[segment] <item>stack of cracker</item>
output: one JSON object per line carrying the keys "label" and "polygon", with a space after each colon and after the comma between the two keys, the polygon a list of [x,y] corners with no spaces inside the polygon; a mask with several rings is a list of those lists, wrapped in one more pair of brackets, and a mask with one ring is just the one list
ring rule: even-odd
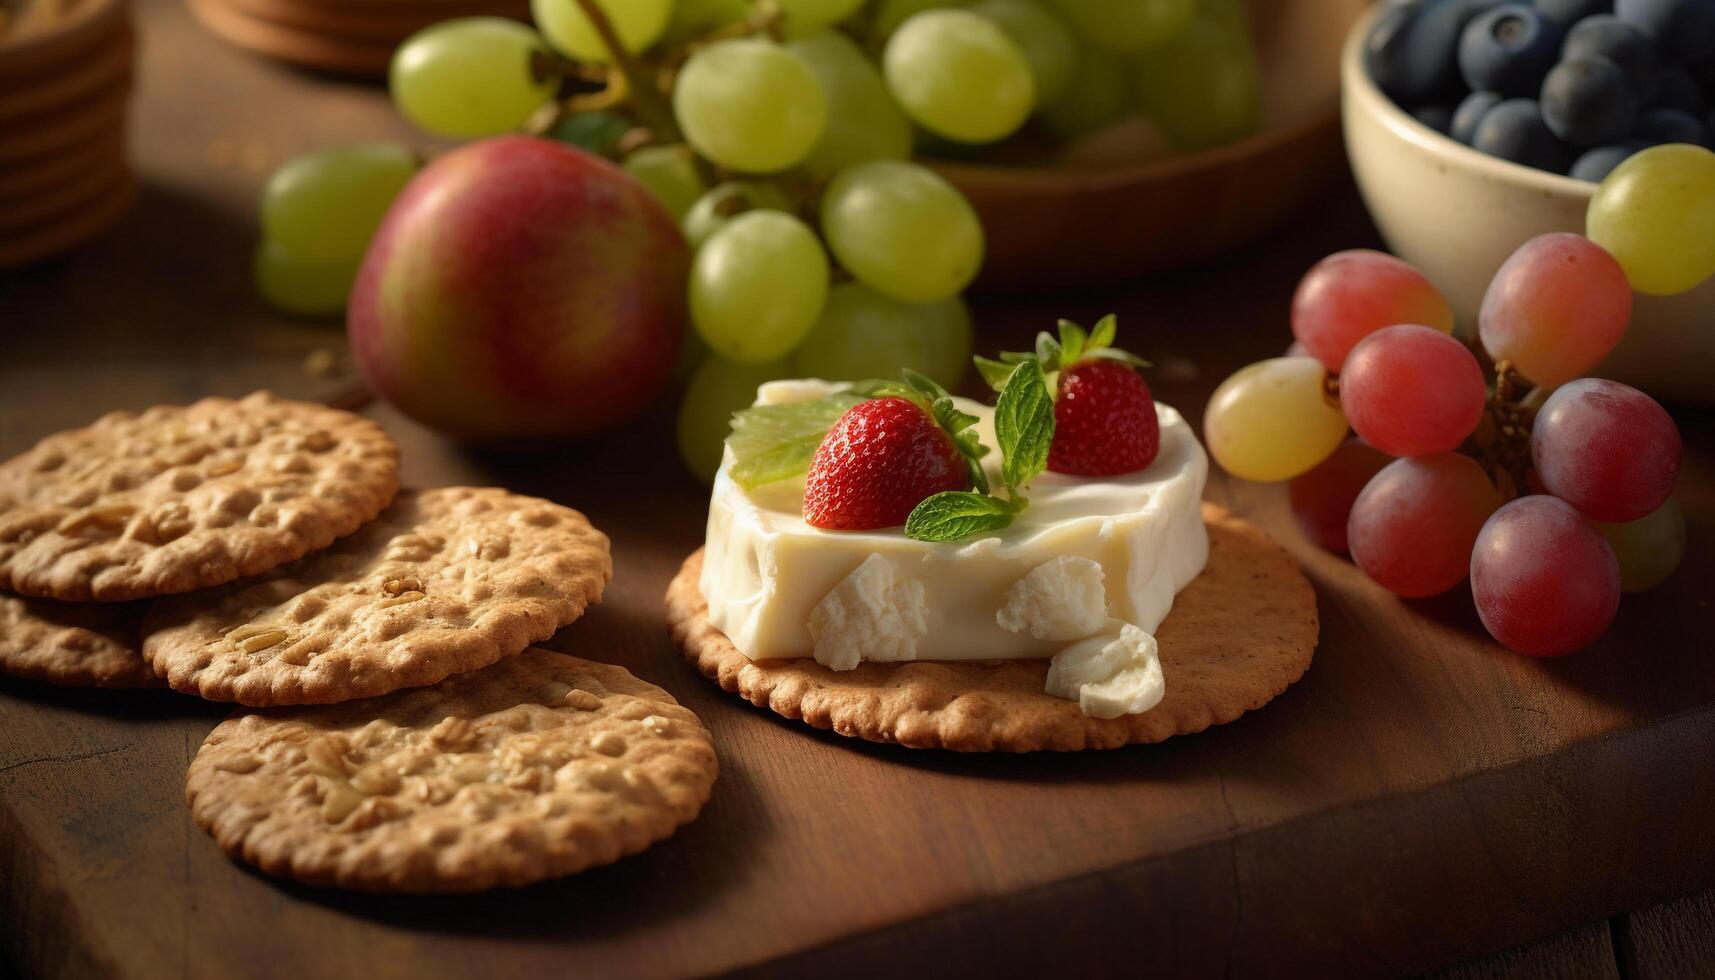
{"label": "stack of cracker", "polygon": [[319,71],[365,78],[385,78],[394,48],[413,33],[438,21],[467,16],[497,16],[528,20],[528,0],[188,0],[192,12],[210,31],[236,46],[287,63]]}
{"label": "stack of cracker", "polygon": [[567,874],[641,850],[694,817],[708,797],[717,768],[708,730],[668,694],[615,667],[532,647],[580,617],[612,576],[608,540],[574,509],[496,488],[399,489],[397,446],[377,424],[349,412],[258,394],[105,416],[86,428],[51,435],[0,469],[0,672],[64,685],[172,688],[185,694],[248,706],[214,730],[190,767],[186,793],[194,818],[229,852],[270,872],[315,884],[388,892],[469,891]]}
{"label": "stack of cracker", "polygon": [[14,267],[64,251],[102,232],[123,214],[135,197],[135,182],[125,158],[125,123],[132,82],[135,43],[125,0],[0,0],[0,269]]}

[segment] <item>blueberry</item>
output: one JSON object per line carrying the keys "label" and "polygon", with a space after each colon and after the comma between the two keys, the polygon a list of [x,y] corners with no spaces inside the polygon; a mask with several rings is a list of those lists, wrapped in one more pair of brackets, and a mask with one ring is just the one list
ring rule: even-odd
{"label": "blueberry", "polygon": [[1449,134],[1455,139],[1468,145],[1472,143],[1478,126],[1483,116],[1502,101],[1502,97],[1497,93],[1485,91],[1472,92],[1460,102],[1453,114]]}
{"label": "blueberry", "polygon": [[1478,150],[1503,159],[1540,169],[1558,173],[1564,173],[1572,161],[1572,150],[1549,130],[1542,117],[1541,108],[1535,100],[1519,98],[1505,100],[1485,114],[1478,126],[1472,144]]}
{"label": "blueberry", "polygon": [[1681,62],[1706,57],[1715,47],[1715,0],[1616,0],[1616,13],[1657,43],[1668,62]]}
{"label": "blueberry", "polygon": [[1678,109],[1666,108],[1657,108],[1644,113],[1638,120],[1631,134],[1636,138],[1650,144],[1675,143],[1702,144],[1704,135],[1703,126],[1695,117]]}
{"label": "blueberry", "polygon": [[1679,67],[1669,67],[1662,72],[1658,89],[1651,108],[1674,108],[1693,115],[1699,114],[1703,106],[1703,96],[1697,83],[1689,73]]}
{"label": "blueberry", "polygon": [[1496,91],[1505,96],[1535,95],[1545,75],[1557,60],[1562,38],[1562,30],[1533,7],[1520,3],[1508,3],[1490,10],[1472,19],[1461,34],[1458,51],[1458,60],[1461,74],[1471,89]]}
{"label": "blueberry", "polygon": [[1609,144],[1588,150],[1578,157],[1569,173],[1573,178],[1599,183],[1617,166],[1632,155],[1644,148],[1644,144],[1629,141],[1621,143]]}
{"label": "blueberry", "polygon": [[1573,26],[1566,36],[1561,56],[1564,60],[1592,56],[1601,56],[1615,63],[1631,81],[1634,92],[1641,104],[1647,104],[1655,97],[1659,84],[1660,60],[1654,44],[1634,26],[1613,15],[1599,15],[1586,18]]}
{"label": "blueberry", "polygon": [[1613,9],[1613,0],[1535,0],[1535,5],[1545,16],[1565,29],[1586,17],[1598,14],[1611,13]]}
{"label": "blueberry", "polygon": [[1493,0],[1424,0],[1420,2],[1389,5],[1381,12],[1365,42],[1364,64],[1372,79],[1393,101],[1404,106],[1415,106],[1458,94],[1461,87],[1457,64],[1457,51],[1461,30],[1477,12],[1493,4]]}
{"label": "blueberry", "polygon": [[1625,136],[1638,120],[1638,105],[1625,73],[1611,61],[1598,55],[1563,61],[1550,71],[1542,87],[1541,108],[1545,123],[1555,135],[1572,144],[1585,147],[1611,142]]}

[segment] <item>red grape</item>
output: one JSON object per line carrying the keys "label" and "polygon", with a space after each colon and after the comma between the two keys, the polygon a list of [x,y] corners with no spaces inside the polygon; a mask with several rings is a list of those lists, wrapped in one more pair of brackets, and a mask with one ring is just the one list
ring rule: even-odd
{"label": "red grape", "polygon": [[1639,519],[1661,507],[1674,490],[1681,461],[1682,440],[1674,422],[1657,402],[1638,390],[1613,381],[1587,378],[1567,383],[1551,394],[1536,417],[1531,440],[1532,458],[1543,487],[1594,520],[1624,523]]}
{"label": "red grape", "polygon": [[1587,646],[1605,631],[1617,611],[1620,597],[1620,570],[1612,549],[1593,525],[1562,499],[1535,494],[1514,500],[1496,511],[1483,527],[1470,558],[1471,588],[1480,617],[1488,631],[1506,647],[1531,656],[1558,656]]}
{"label": "red grape", "polygon": [[1439,454],[1396,460],[1381,469],[1354,501],[1348,522],[1348,540],[1354,562],[1372,579],[1400,596],[1420,597],[1438,594],[1458,584],[1466,576],[1472,547],[1483,524],[1501,504],[1501,496],[1475,459],[1456,453]]}
{"label": "red grape", "polygon": [[1359,439],[1352,438],[1340,445],[1330,457],[1309,471],[1291,480],[1289,486],[1289,501],[1298,525],[1309,540],[1328,551],[1343,555],[1348,549],[1347,522],[1354,501],[1373,476],[1391,461],[1390,457]]}
{"label": "red grape", "polygon": [[1485,348],[1496,361],[1507,360],[1532,383],[1553,387],[1583,375],[1605,358],[1624,334],[1632,308],[1632,292],[1622,268],[1607,252],[1584,237],[1569,233],[1550,233],[1527,241],[1503,264],[1488,287],[1479,314],[1479,333]]}
{"label": "red grape", "polygon": [[1358,249],[1339,252],[1324,258],[1309,270],[1297,287],[1291,309],[1292,330],[1297,340],[1332,372],[1340,372],[1349,352],[1366,336],[1384,327],[1405,323],[1421,324],[1451,334],[1455,318],[1447,301],[1418,270],[1399,259],[1378,251]]}
{"label": "red grape", "polygon": [[1341,405],[1353,429],[1368,443],[1394,456],[1418,456],[1454,450],[1477,428],[1488,392],[1481,365],[1466,347],[1451,336],[1420,325],[1396,325],[1383,328],[1363,339],[1348,355],[1340,377]]}

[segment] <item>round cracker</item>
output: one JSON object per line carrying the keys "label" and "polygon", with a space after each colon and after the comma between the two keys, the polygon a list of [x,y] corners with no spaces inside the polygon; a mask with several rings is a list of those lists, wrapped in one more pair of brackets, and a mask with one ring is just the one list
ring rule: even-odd
{"label": "round cracker", "polygon": [[32,596],[73,600],[118,601],[206,588],[265,571],[328,545],[380,513],[397,491],[398,449],[377,423],[344,411],[258,392],[242,399],[208,398],[187,406],[158,406],[137,414],[115,411],[89,426],[56,434],[0,465],[0,587]]}
{"label": "round cracker", "polygon": [[139,628],[142,610],[138,604],[65,603],[0,594],[0,673],[70,687],[125,688],[161,687],[164,682],[150,669],[141,654]]}
{"label": "round cracker", "polygon": [[433,687],[339,705],[236,715],[213,729],[188,769],[187,799],[193,818],[227,853],[272,874],[318,885],[390,894],[468,892],[568,875],[642,850],[694,818],[708,798],[719,768],[709,733],[696,716],[665,692],[620,668],[533,648],[483,670],[450,678]]}
{"label": "round cracker", "polygon": [[340,702],[438,682],[452,674],[478,669],[518,653],[580,617],[587,605],[597,602],[612,572],[608,541],[579,511],[491,487],[402,491],[392,506],[373,522],[331,548],[259,578],[214,593],[176,597],[153,604],[145,621],[144,656],[175,690],[255,706]]}
{"label": "round cracker", "polygon": [[666,599],[670,627],[688,660],[725,689],[786,717],[857,738],[918,748],[1011,752],[1094,749],[1160,741],[1231,721],[1277,697],[1309,667],[1320,630],[1314,592],[1294,560],[1259,528],[1207,502],[1203,513],[1210,537],[1210,556],[1204,571],[1176,597],[1172,610],[1156,632],[1166,685],[1165,698],[1150,711],[1109,720],[1086,717],[1075,702],[1045,694],[1047,659],[980,662],[861,663],[855,670],[836,672],[810,659],[750,661],[711,623],[698,585],[703,551],[693,552],[669,587]]}

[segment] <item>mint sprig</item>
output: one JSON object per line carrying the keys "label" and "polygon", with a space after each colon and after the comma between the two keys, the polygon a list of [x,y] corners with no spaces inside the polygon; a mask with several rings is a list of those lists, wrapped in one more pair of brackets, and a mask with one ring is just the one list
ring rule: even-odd
{"label": "mint sprig", "polygon": [[808,471],[816,451],[832,426],[846,411],[865,400],[864,396],[851,392],[838,392],[812,401],[750,407],[734,413],[728,445],[734,451],[734,460],[728,474],[745,490],[798,476]]}
{"label": "mint sprig", "polygon": [[[950,541],[1007,527],[1028,504],[1020,488],[1044,470],[1054,430],[1053,405],[1040,362],[1033,360],[1008,366],[995,411],[996,436],[1002,455],[1001,476],[1007,496],[989,495],[985,481],[974,491],[952,491],[936,494],[919,503],[908,517],[904,531],[911,539],[934,542]],[[961,412],[962,416],[975,422],[975,418]]]}

